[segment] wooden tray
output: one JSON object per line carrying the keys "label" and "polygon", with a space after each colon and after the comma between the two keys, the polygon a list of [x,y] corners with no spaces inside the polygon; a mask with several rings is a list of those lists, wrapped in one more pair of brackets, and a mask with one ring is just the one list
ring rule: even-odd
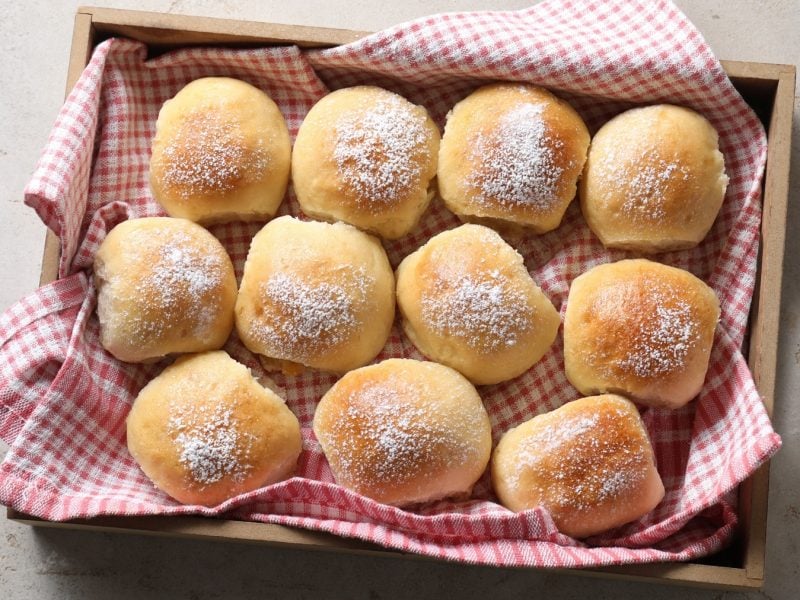
{"label": "wooden tray", "polygon": [[[771,416],[773,405],[786,217],[795,72],[795,66],[727,61],[722,61],[727,74],[767,128],[769,147],[764,184],[762,234],[757,285],[750,317],[748,355],[755,383]],[[187,45],[260,46],[272,44],[295,44],[302,47],[324,48],[351,42],[365,36],[366,32],[225,20],[97,8],[79,8],[75,20],[67,81],[68,94],[88,61],[95,45],[112,36],[123,36],[147,43],[153,53]],[[740,534],[730,549],[697,563],[671,563],[621,566],[571,572],[593,576],[742,590],[762,587],[764,578],[769,467],[767,463],[739,487]],[[200,517],[107,517],[59,522],[48,522],[8,509],[7,518],[30,525],[225,540],[236,540],[359,554],[379,553],[413,557],[362,542],[278,525],[208,519]],[[44,284],[56,279],[60,244],[52,231],[47,234],[40,283]]]}

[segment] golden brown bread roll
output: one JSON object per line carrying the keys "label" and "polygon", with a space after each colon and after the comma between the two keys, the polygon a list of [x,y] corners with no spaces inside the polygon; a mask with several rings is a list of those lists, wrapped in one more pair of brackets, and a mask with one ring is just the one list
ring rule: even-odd
{"label": "golden brown bread roll", "polygon": [[576,185],[585,161],[590,138],[586,125],[570,105],[544,89],[529,85],[504,83],[488,85],[478,89],[456,105],[448,116],[439,154],[438,177],[439,192],[448,208],[464,220],[513,230],[524,227],[538,234],[557,228],[566,210],[576,193]]}
{"label": "golden brown bread roll", "polygon": [[150,182],[154,197],[171,216],[181,217],[205,224],[236,220],[250,221],[270,219],[276,212],[284,196],[289,179],[291,144],[286,123],[276,104],[262,91],[245,82],[230,78],[210,77],[192,81],[163,105],[158,117],[150,165]]}
{"label": "golden brown bread roll", "polygon": [[157,359],[171,353],[204,351],[221,348],[233,328],[233,310],[236,297],[236,282],[232,263],[221,243],[204,228],[190,221],[163,217],[125,220],[110,231],[96,253],[94,264],[94,281],[98,291],[97,306],[102,345],[118,359],[129,362],[139,362]]}
{"label": "golden brown bread roll", "polygon": [[435,177],[440,134],[424,107],[414,105],[398,95],[377,87],[359,86],[335,91],[321,99],[308,113],[299,130],[295,143],[292,162],[292,180],[299,204],[306,215],[326,221],[343,221],[387,239],[395,239],[407,234],[416,224],[432,198],[431,180]]}
{"label": "golden brown bread roll", "polygon": [[576,538],[591,536],[637,519],[652,510],[664,497],[664,487],[655,465],[652,447],[636,407],[622,396],[607,394],[572,401],[551,412],[539,415],[506,432],[495,449],[492,459],[492,478],[495,491],[502,504],[511,510],[520,511],[541,506],[549,511],[560,532]]}
{"label": "golden brown bread roll", "polygon": [[237,332],[248,349],[266,358],[264,367],[294,374],[302,371],[302,366],[338,373],[362,366],[374,358],[386,343],[394,318],[394,276],[386,254],[378,240],[344,223],[305,222],[286,216],[271,221],[253,238],[245,266],[235,311]]}
{"label": "golden brown bread roll", "polygon": [[690,109],[669,105],[655,105],[626,111],[606,123],[593,138],[580,188],[582,210],[588,225],[606,247],[652,253],[688,248],[697,245],[708,233],[722,205],[728,181],[725,171],[723,156],[718,147],[718,134],[706,119]]}
{"label": "golden brown bread roll", "polygon": [[566,376],[582,394],[606,392],[622,393],[648,406],[679,408],[694,398],[703,385],[720,311],[719,303],[713,290],[690,272],[642,259],[599,265],[574,280],[570,289],[564,323],[564,347]]}
{"label": "golden brown bread roll", "polygon": [[127,444],[132,456],[157,487],[184,504],[217,505],[232,497],[287,478],[294,472],[302,446],[299,422],[281,398],[258,383],[246,368],[222,351],[180,357],[140,391],[127,418]]}
{"label": "golden brown bread roll", "polygon": [[349,372],[324,395],[316,409],[313,426],[315,434],[329,462],[337,483],[372,499],[388,504],[403,505],[468,494],[487,466],[491,450],[491,433],[488,415],[475,388],[457,372],[443,365],[406,359],[391,359]]}
{"label": "golden brown bread roll", "polygon": [[483,226],[467,224],[434,236],[422,247],[404,259],[397,269],[397,297],[405,332],[417,348],[428,357],[456,369],[476,384],[497,383],[520,375],[540,359],[555,340],[560,322],[559,314],[528,273],[521,256],[494,231]]}

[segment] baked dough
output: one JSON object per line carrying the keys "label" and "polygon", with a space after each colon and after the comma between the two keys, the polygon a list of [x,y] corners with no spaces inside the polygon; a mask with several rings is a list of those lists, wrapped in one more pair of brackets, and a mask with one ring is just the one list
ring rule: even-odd
{"label": "baked dough", "polygon": [[265,220],[274,216],[285,194],[290,172],[291,143],[286,123],[278,107],[264,92],[245,82],[230,78],[210,77],[192,81],[163,105],[157,120],[150,165],[150,182],[153,195],[170,216],[181,217],[205,224],[239,220],[244,221]]}
{"label": "baked dough", "polygon": [[262,356],[266,368],[296,375],[305,367],[339,373],[362,366],[372,360],[386,344],[394,318],[394,276],[385,251],[377,239],[345,223],[306,222],[286,216],[271,221],[253,238],[245,266],[235,311],[237,333],[248,349]]}
{"label": "baked dough", "polygon": [[590,140],[589,132],[581,118],[569,104],[544,89],[524,84],[499,83],[481,87],[456,105],[448,116],[440,149],[438,168],[438,185],[440,194],[448,208],[463,220],[487,225],[509,231],[518,231],[523,228],[536,233],[544,233],[558,227],[568,206],[576,194],[576,184],[583,168]]}
{"label": "baked dough", "polygon": [[466,497],[487,466],[491,450],[491,432],[489,418],[476,390],[463,376],[443,365],[406,359],[392,359],[349,372],[324,395],[316,410],[313,426],[315,434],[327,458],[338,484],[385,504],[405,505],[456,496]]}
{"label": "baked dough", "polygon": [[572,401],[551,412],[539,415],[506,432],[495,449],[492,459],[492,475],[494,488],[502,504],[515,512],[542,506],[548,510],[556,526],[562,533],[579,539],[594,535],[637,519],[654,509],[664,496],[664,487],[655,465],[652,447],[636,407],[624,397],[613,395],[603,395]]}
{"label": "baked dough", "polygon": [[717,132],[705,118],[690,109],[669,105],[655,105],[627,111],[610,120],[594,136],[580,187],[581,207],[587,223],[605,246],[647,253],[655,253],[693,247],[703,240],[711,227],[722,205],[728,183],[723,156],[719,149]]}
{"label": "baked dough", "polygon": [[405,332],[417,348],[429,358],[456,369],[476,384],[493,384],[518,376],[539,361],[555,340],[560,323],[559,314],[528,273],[521,256],[494,231],[483,226],[467,224],[434,236],[422,247],[404,259],[397,269],[397,298]]}
{"label": "baked dough", "polygon": [[143,388],[137,397],[127,419],[127,444],[132,456],[155,485],[181,503],[215,506],[230,498],[285,479],[294,472],[302,446],[299,422],[280,397],[257,382],[246,367],[232,359],[223,350],[181,357]]}
{"label": "baked dough", "polygon": [[415,105],[398,95],[377,87],[359,86],[335,91],[321,99],[308,113],[300,128],[295,143],[292,162],[292,177],[297,199],[304,213],[314,218],[329,221],[343,221],[387,239],[396,239],[408,233],[416,224],[432,199],[440,134],[424,107]]}
{"label": "baked dough", "polygon": [[153,361],[172,353],[197,352],[221,348],[228,338],[233,326],[233,310],[237,292],[233,265],[221,243],[204,228],[190,221],[165,217],[150,217],[123,221],[109,232],[97,252],[94,261],[94,282],[97,289],[97,311],[102,345],[119,360],[130,362]]}
{"label": "baked dough", "polygon": [[714,334],[720,313],[719,302],[713,290],[688,271],[637,258],[598,266],[575,278],[570,288],[564,324],[564,349],[566,376],[582,394],[609,392],[621,393],[649,406],[679,408],[694,398],[702,387],[708,367]]}

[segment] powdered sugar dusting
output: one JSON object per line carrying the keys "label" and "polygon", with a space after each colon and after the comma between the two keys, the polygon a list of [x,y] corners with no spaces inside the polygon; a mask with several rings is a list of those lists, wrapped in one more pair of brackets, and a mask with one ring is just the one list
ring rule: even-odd
{"label": "powdered sugar dusting", "polygon": [[165,184],[184,198],[200,195],[229,192],[241,184],[256,182],[269,167],[269,156],[265,149],[270,140],[260,140],[256,145],[248,144],[239,125],[206,110],[192,113],[186,117],[175,134],[155,160],[162,172]]}
{"label": "powdered sugar dusting", "polygon": [[[681,291],[654,278],[646,278],[635,283],[619,284],[605,290],[595,304],[595,310],[601,315],[601,319],[618,328],[617,336],[624,336],[625,344],[611,349],[612,353],[589,354],[588,358],[595,364],[603,366],[611,376],[620,371],[643,378],[657,377],[684,369],[689,353],[700,341],[700,326],[690,304],[682,296]],[[630,311],[631,305],[639,307],[634,315]]]}
{"label": "powdered sugar dusting", "polygon": [[[162,335],[176,320],[187,320],[186,310],[190,310],[194,328],[191,333],[200,336],[208,329],[219,312],[220,298],[215,292],[222,286],[225,270],[224,258],[215,253],[206,251],[189,235],[180,231],[168,231],[157,241],[149,234],[138,237],[132,251],[152,261],[144,275],[138,278],[133,290],[136,300],[130,311],[123,311],[121,317],[130,325],[129,330],[143,340],[152,336]],[[121,273],[119,277],[127,277],[128,273]]]}
{"label": "powdered sugar dusting", "polygon": [[426,116],[415,111],[415,107],[400,97],[387,96],[370,105],[365,105],[363,110],[347,114],[337,123],[334,156],[341,180],[349,188],[355,193],[356,201],[365,208],[374,207],[379,210],[384,206],[403,198],[409,191],[420,184],[422,169],[430,160],[430,131],[426,126]]}
{"label": "powdered sugar dusting", "polygon": [[651,454],[646,437],[631,435],[628,431],[634,426],[631,422],[634,417],[626,411],[619,409],[591,413],[583,412],[562,420],[545,424],[532,435],[523,440],[518,450],[518,460],[514,465],[507,482],[512,489],[518,489],[520,485],[532,485],[536,494],[550,508],[589,510],[601,503],[616,503],[616,509],[624,510],[625,499],[646,478]]}
{"label": "powdered sugar dusting", "polygon": [[220,278],[220,269],[219,260],[212,255],[199,251],[188,235],[177,233],[165,244],[159,250],[160,260],[152,266],[152,275],[146,280],[146,285],[158,291],[160,296],[168,301],[178,288],[183,287],[186,294],[194,298],[199,298],[218,285]]}
{"label": "powdered sugar dusting", "polygon": [[236,482],[241,482],[252,468],[248,462],[254,439],[253,435],[239,431],[239,424],[233,415],[231,407],[220,405],[213,408],[204,404],[200,404],[193,408],[188,408],[183,405],[172,408],[167,428],[179,453],[179,463],[186,467],[192,480],[199,484],[208,485],[215,483],[229,476]]}
{"label": "powdered sugar dusting", "polygon": [[692,317],[691,308],[685,301],[673,299],[670,306],[666,305],[662,295],[656,294],[655,314],[651,318],[643,319],[640,334],[634,337],[630,352],[618,364],[623,370],[631,372],[640,377],[650,377],[662,375],[683,368],[690,350],[698,341],[698,329],[696,321]]}
{"label": "powdered sugar dusting", "polygon": [[[423,384],[396,379],[388,382],[379,381],[369,383],[348,398],[346,407],[334,421],[323,443],[331,462],[337,466],[337,476],[356,485],[373,486],[380,483],[400,485],[417,478],[425,471],[434,472],[442,468],[455,467],[471,460],[476,451],[474,445],[455,432],[460,428],[467,431],[480,431],[481,423],[473,411],[465,410],[458,416],[443,418],[438,412],[437,399]],[[430,400],[427,404],[419,399]]]}
{"label": "powdered sugar dusting", "polygon": [[282,271],[273,274],[261,286],[261,298],[265,311],[261,317],[251,321],[250,334],[265,346],[264,355],[299,362],[304,362],[317,353],[335,347],[351,338],[361,324],[358,314],[361,304],[366,302],[375,280],[366,273],[365,268],[348,267],[341,269],[339,280],[307,282],[297,274]]}
{"label": "powdered sugar dusting", "polygon": [[477,198],[484,202],[506,206],[524,206],[548,211],[557,197],[563,169],[557,162],[556,149],[563,147],[563,142],[549,134],[543,118],[543,108],[541,104],[526,103],[518,106],[502,116],[496,128],[487,133],[480,133],[475,137],[469,159],[478,165],[466,182],[477,191]]}
{"label": "powdered sugar dusting", "polygon": [[657,148],[647,148],[635,162],[618,159],[617,154],[613,149],[609,151],[604,160],[601,177],[606,183],[598,187],[606,197],[606,203],[621,185],[625,188],[625,199],[620,208],[630,222],[643,224],[656,223],[667,217],[665,202],[671,182],[678,180],[687,181],[691,178],[691,173],[679,160],[676,155],[667,159],[662,157]]}
{"label": "powdered sugar dusting", "polygon": [[543,452],[553,452],[559,447],[580,437],[597,428],[599,421],[598,413],[596,413],[578,415],[571,419],[560,422],[558,427],[541,430],[531,441],[539,446],[539,450]]}
{"label": "powdered sugar dusting", "polygon": [[497,270],[490,270],[483,279],[473,275],[462,275],[454,280],[441,278],[435,280],[431,292],[424,295],[421,302],[423,319],[439,334],[461,338],[471,347],[488,352],[494,351],[504,347],[514,347],[518,342],[518,334],[529,331],[532,326],[533,309],[529,304],[525,295],[515,287]]}

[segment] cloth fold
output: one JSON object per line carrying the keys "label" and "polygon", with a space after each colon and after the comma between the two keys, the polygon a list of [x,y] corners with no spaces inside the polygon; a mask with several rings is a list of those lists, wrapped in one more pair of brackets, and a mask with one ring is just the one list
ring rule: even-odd
{"label": "cloth fold", "polygon": [[[760,122],[735,90],[700,34],[670,2],[549,0],[523,11],[444,14],[402,24],[348,45],[325,50],[192,48],[173,51],[148,60],[144,44],[117,38],[102,42],[61,110],[24,199],[61,238],[60,279],[23,299],[0,317],[0,435],[11,447],[0,468],[0,501],[21,511],[51,520],[108,515],[195,514],[292,525],[361,539],[396,549],[467,562],[514,566],[581,567],[697,558],[725,546],[736,532],[736,487],[780,448],[741,351],[755,281],[760,219],[760,181],[766,157],[766,138]],[[310,428],[316,403],[336,378],[320,373],[272,377],[303,426],[304,450],[295,478],[237,497],[215,508],[180,505],[155,488],[136,466],[125,447],[125,418],[137,391],[169,362],[135,366],[114,360],[100,345],[91,272],[92,258],[107,231],[123,219],[164,214],[149,192],[147,175],[150,147],[159,107],[185,84],[204,75],[242,78],[267,92],[280,107],[293,137],[309,107],[331,89],[363,84],[381,85],[425,106],[441,128],[450,107],[482,83],[498,80],[528,82],[547,87],[572,103],[593,131],[614,115],[637,103],[667,102],[689,106],[706,116],[719,132],[730,182],[724,206],[708,237],[697,248],[657,256],[660,261],[689,270],[708,282],[721,298],[722,314],[706,383],[697,400],[677,411],[646,409],[643,414],[667,492],[664,502],[641,520],[579,542],[560,534],[543,508],[515,514],[498,505],[486,474],[466,502],[443,501],[407,510],[382,505],[337,486]],[[591,234],[574,202],[556,232],[513,240],[533,277],[562,313],[571,280],[593,266],[632,255],[605,249]],[[491,418],[495,440],[511,426],[578,397],[563,373],[563,347],[559,339],[537,366],[512,381],[479,389]],[[385,244],[392,266],[435,234],[460,222],[436,201],[407,237]],[[261,224],[231,223],[210,228],[228,250],[240,275],[249,242]],[[380,359],[395,357],[422,358],[396,325]],[[267,374],[234,335],[224,348],[260,376]],[[301,214],[290,189],[279,214]]]}

